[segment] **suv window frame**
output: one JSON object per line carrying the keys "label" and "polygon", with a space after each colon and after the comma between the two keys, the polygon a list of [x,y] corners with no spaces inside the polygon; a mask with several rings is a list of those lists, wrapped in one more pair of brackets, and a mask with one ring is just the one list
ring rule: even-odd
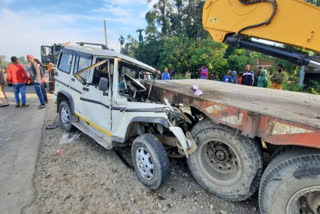
{"label": "suv window frame", "polygon": [[[111,65],[111,60],[110,58],[102,57],[98,57],[96,56],[95,60],[95,64],[104,60],[109,60],[105,63],[107,63],[107,74],[109,82],[110,83],[111,74],[110,67],[111,69],[110,63]],[[98,82],[98,83],[93,83],[93,80],[95,80],[95,76],[94,76],[97,71],[97,67],[96,66],[93,70],[91,77],[91,81],[90,85],[92,85],[98,87],[99,84],[99,80]],[[99,79],[100,81],[101,76],[100,75]],[[103,64],[99,66],[105,65]]]}
{"label": "suv window frame", "polygon": [[[59,61],[57,67],[58,70],[63,72],[67,74],[70,74],[73,66],[72,66],[74,63],[74,54],[71,52],[61,52],[59,59]],[[60,64],[62,59],[62,55],[64,54],[69,55],[72,57],[71,60],[71,64],[69,70],[69,72],[64,70],[60,68]]]}
{"label": "suv window frame", "polygon": [[[80,52],[74,52],[74,59],[72,75],[75,76],[74,74],[78,72],[79,70],[79,61],[80,57],[88,59],[90,59],[90,63],[89,67],[90,66],[93,64],[94,56],[94,55],[82,53]],[[85,80],[83,79],[85,83],[86,84],[90,84],[90,81],[89,82],[87,81],[91,79],[90,78],[90,74],[88,73],[87,79]],[[91,71],[91,69],[87,71],[85,72],[89,72]]]}

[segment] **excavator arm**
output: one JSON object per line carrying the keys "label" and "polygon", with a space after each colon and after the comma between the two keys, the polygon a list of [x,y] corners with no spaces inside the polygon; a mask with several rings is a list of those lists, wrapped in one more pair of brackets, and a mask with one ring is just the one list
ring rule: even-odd
{"label": "excavator arm", "polygon": [[320,63],[312,59],[306,54],[302,52],[295,52],[289,51],[283,48],[275,47],[273,45],[263,44],[253,41],[247,38],[257,38],[280,43],[320,53],[320,25],[318,20],[320,20],[320,8],[301,0],[209,0],[204,4],[203,15],[203,26],[210,34],[215,41],[236,46],[236,47],[249,49],[269,55],[285,59],[295,64],[302,65],[307,65],[316,67],[320,67]]}

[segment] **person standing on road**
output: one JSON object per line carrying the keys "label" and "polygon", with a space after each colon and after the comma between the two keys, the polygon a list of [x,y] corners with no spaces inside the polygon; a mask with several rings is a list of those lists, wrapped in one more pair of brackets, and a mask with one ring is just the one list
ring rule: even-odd
{"label": "person standing on road", "polygon": [[209,76],[209,80],[215,80],[215,76],[214,73],[211,73],[210,78]]}
{"label": "person standing on road", "polygon": [[[6,83],[4,75],[4,70],[1,66],[0,64],[0,91],[4,100],[4,101],[0,103],[0,107],[4,107],[9,106],[9,104],[7,96],[5,91],[5,87]],[[1,64],[1,59],[0,62]]]}
{"label": "person standing on road", "polygon": [[266,70],[261,67],[263,66],[259,66],[258,69],[259,79],[258,77],[258,82],[257,86],[260,87],[266,88],[268,85],[267,75],[267,71]]}
{"label": "person standing on road", "polygon": [[238,83],[237,71],[233,70],[235,71],[232,71],[231,76],[231,83],[235,84],[239,84]]}
{"label": "person standing on road", "polygon": [[162,74],[162,80],[170,80],[170,74],[168,73],[168,69],[166,66],[165,69],[163,73]]}
{"label": "person standing on road", "polygon": [[232,79],[231,74],[232,73],[230,69],[224,77],[223,76],[222,82],[229,83],[231,83],[231,77]]}
{"label": "person standing on road", "polygon": [[170,79],[174,79],[175,77],[175,72],[174,68],[172,68],[169,73],[170,75]]}
{"label": "person standing on road", "polygon": [[238,84],[240,84],[241,86],[242,82],[242,78],[243,74],[244,73],[240,72],[238,74]]}
{"label": "person standing on road", "polygon": [[54,76],[53,63],[49,62],[48,65],[49,82],[49,92],[53,92],[54,91],[55,81]]}
{"label": "person standing on road", "polygon": [[206,66],[202,66],[200,74],[202,80],[203,79],[208,79],[208,73],[209,75],[208,68]]}
{"label": "person standing on road", "polygon": [[252,71],[250,69],[250,65],[246,65],[245,70],[244,74],[243,72],[242,81],[242,85],[253,86],[254,84],[254,75]]}
{"label": "person standing on road", "polygon": [[271,76],[272,85],[272,89],[275,89],[282,90],[283,84],[283,82],[285,78],[285,73],[283,71],[283,66],[282,64],[278,64],[277,67],[277,72]]}
{"label": "person standing on road", "polygon": [[220,81],[220,77],[218,73],[216,73],[215,76],[215,81]]}
{"label": "person standing on road", "polygon": [[191,74],[189,70],[188,69],[185,75],[185,79],[191,79]]}
{"label": "person standing on road", "polygon": [[259,76],[256,72],[252,71],[253,75],[253,81],[254,79],[253,86],[257,87],[258,81]]}
{"label": "person standing on road", "polygon": [[41,79],[43,75],[43,73],[41,76],[41,71],[39,66],[34,59],[34,58],[30,53],[28,56],[27,54],[27,59],[31,64],[31,68],[30,75],[31,79],[34,83],[34,85],[35,91],[39,99],[40,103],[39,109],[42,109],[46,107],[43,94],[41,88]]}
{"label": "person standing on road", "polygon": [[45,103],[48,104],[47,92],[46,91],[47,85],[45,81],[44,73],[45,73],[41,63],[38,59],[34,59],[34,60],[38,65],[40,69],[42,75],[41,80],[41,88],[43,95]]}
{"label": "person standing on road", "polygon": [[30,105],[26,104],[26,87],[25,83],[28,77],[28,76],[23,66],[19,65],[17,57],[13,56],[12,55],[11,60],[12,64],[9,65],[7,71],[7,80],[13,84],[14,88],[15,97],[16,103],[16,107],[20,107],[20,102],[19,93],[21,93],[21,100],[22,104],[21,107],[27,107]]}

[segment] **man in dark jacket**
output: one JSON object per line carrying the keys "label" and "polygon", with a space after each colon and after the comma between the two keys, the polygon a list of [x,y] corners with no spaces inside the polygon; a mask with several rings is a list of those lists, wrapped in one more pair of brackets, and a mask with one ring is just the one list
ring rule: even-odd
{"label": "man in dark jacket", "polygon": [[27,55],[27,59],[31,64],[31,69],[30,74],[32,81],[33,79],[35,91],[38,97],[40,102],[40,107],[39,105],[38,109],[42,109],[46,107],[43,94],[41,88],[41,71],[39,66],[34,59],[34,58],[31,54]]}
{"label": "man in dark jacket", "polygon": [[245,70],[244,74],[243,72],[242,81],[242,85],[253,86],[254,84],[254,78],[255,80],[254,74],[250,69],[250,65],[246,65]]}

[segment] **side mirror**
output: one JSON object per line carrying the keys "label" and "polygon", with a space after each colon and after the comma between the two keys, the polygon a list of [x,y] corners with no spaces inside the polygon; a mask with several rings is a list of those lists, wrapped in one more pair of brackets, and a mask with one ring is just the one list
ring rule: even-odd
{"label": "side mirror", "polygon": [[108,91],[109,86],[109,82],[107,78],[105,78],[101,77],[99,81],[99,87],[98,85],[99,90],[103,91],[104,93],[107,89]]}

